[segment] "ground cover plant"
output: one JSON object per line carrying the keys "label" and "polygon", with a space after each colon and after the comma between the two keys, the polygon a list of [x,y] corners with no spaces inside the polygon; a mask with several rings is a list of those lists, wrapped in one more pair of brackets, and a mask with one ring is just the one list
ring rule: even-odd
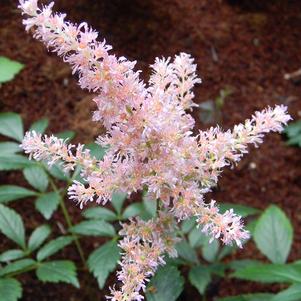
{"label": "ground cover plant", "polygon": [[[147,295],[149,299],[150,298],[155,296],[157,297],[159,296],[157,294],[155,295],[156,289],[158,292],[158,285],[163,282],[164,278],[161,277],[159,281],[154,278],[154,283],[153,280],[150,287],[149,285],[149,291],[147,288],[147,292],[152,294],[154,295]],[[142,213],[141,212],[141,205],[142,204],[138,203],[134,206],[131,207],[136,210],[136,214],[135,212],[128,215],[134,214],[134,216],[138,214],[142,216],[143,218],[144,214]],[[183,251],[185,244],[180,242],[176,243],[181,245],[180,246],[180,247],[176,249],[181,258],[179,259],[183,260]],[[163,271],[167,272],[166,271],[170,272],[167,274],[172,275],[173,272],[175,272],[175,276],[176,275],[181,275],[177,273],[175,271],[175,268],[168,268],[170,263],[169,260],[166,267],[168,269]],[[184,263],[182,261],[182,266],[181,264],[177,264],[177,269],[182,272],[183,272],[183,268],[185,272],[185,266],[187,263],[188,262]],[[202,246],[200,251],[200,249],[198,250],[197,251],[198,256],[201,261],[202,264],[206,265],[206,261],[205,263],[201,258],[203,250],[202,251],[203,247]],[[181,279],[184,280],[180,277],[175,278],[179,280],[179,281],[175,282],[177,283],[181,286],[182,285],[183,287],[183,281],[181,281]],[[13,204],[13,208],[16,208],[17,212],[18,210],[18,206]],[[215,245],[215,241],[213,241],[212,244],[208,245],[209,246],[211,247]],[[143,202],[146,204],[150,204],[146,202],[148,200],[146,199],[145,198]],[[107,203],[108,207],[106,208],[111,208],[110,203]],[[124,209],[127,209],[127,207],[123,208],[122,207],[122,212],[126,210]],[[196,229],[195,233],[196,232],[197,234],[197,231],[200,232],[200,229]],[[181,234],[179,232],[179,236],[181,237],[181,240],[183,238]],[[174,262],[171,264],[175,267],[175,263]],[[178,292],[179,292],[179,288],[177,289],[174,290]],[[221,196],[221,197],[217,199],[223,199],[223,196]],[[68,256],[67,254],[67,257],[65,252],[65,258],[69,257]],[[160,274],[160,270],[162,269],[159,269],[158,273]],[[184,273],[183,275],[187,276],[184,271]],[[239,213],[235,210],[236,213],[238,214]],[[189,237],[187,237],[187,240],[189,240]],[[222,214],[224,211],[221,210]],[[208,244],[206,242],[205,245],[207,245]],[[150,212],[153,212],[151,209]],[[181,256],[181,252],[182,250],[182,255]],[[78,181],[81,179],[77,179]],[[249,228],[247,229],[251,231]],[[115,230],[118,230],[118,226],[117,229]],[[47,135],[49,133],[48,131]],[[148,219],[146,218],[145,218],[146,220]],[[188,266],[190,266],[189,263]],[[213,279],[215,277],[214,275]],[[227,207],[230,208],[232,207]],[[162,289],[161,292],[163,291]],[[179,268],[180,266],[180,270]]]}

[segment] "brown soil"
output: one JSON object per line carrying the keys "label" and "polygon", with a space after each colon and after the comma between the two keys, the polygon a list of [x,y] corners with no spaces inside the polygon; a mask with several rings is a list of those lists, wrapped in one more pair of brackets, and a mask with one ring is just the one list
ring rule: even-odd
{"label": "brown soil", "polygon": [[[77,22],[86,21],[99,31],[115,49],[115,53],[138,61],[138,67],[144,71],[144,77],[148,76],[148,67],[156,56],[171,56],[182,51],[190,53],[195,57],[203,82],[196,90],[196,100],[200,103],[216,97],[220,90],[228,86],[233,92],[222,109],[223,127],[227,129],[249,117],[253,112],[269,105],[283,103],[289,106],[289,110],[295,119],[301,117],[301,91],[300,78],[293,81],[284,80],[284,73],[295,71],[301,67],[301,6],[298,0],[292,1],[276,0],[258,1],[194,0],[76,0],[57,0],[56,9],[67,13],[71,20]],[[46,115],[50,120],[50,130],[54,132],[71,129],[78,133],[77,140],[83,142],[90,142],[99,130],[90,120],[93,107],[90,94],[78,87],[68,67],[24,31],[15,0],[1,0],[0,15],[0,54],[22,62],[27,66],[17,78],[0,89],[0,111],[12,111],[20,113],[28,125]],[[279,204],[293,221],[295,233],[290,261],[300,258],[301,242],[300,226],[301,222],[301,154],[300,149],[287,147],[283,136],[270,134],[258,151],[253,149],[235,169],[225,171],[213,196],[216,200],[249,205],[263,209],[271,203]],[[36,280],[33,272],[21,278],[24,288],[24,300],[103,300],[109,289],[98,291],[96,282],[88,273],[80,272],[81,289],[77,290],[66,284],[42,284]],[[228,279],[215,286],[211,301],[216,297],[264,291],[275,292],[280,288]],[[13,206],[22,213],[29,231],[43,221],[29,200]],[[234,258],[263,258],[256,250],[252,242],[236,254]],[[0,173],[0,182],[27,186],[18,173]],[[199,300],[200,296],[189,285],[179,300]],[[71,258],[79,262],[78,256],[73,247],[69,247],[59,258]],[[83,242],[87,255],[100,241],[86,238]],[[75,219],[79,219],[79,210],[70,204],[69,209]],[[62,221],[62,217],[58,212],[55,216],[55,222]],[[199,126],[203,128],[196,111],[194,115]],[[2,238],[1,249],[10,244]],[[114,281],[113,275],[109,283]]]}

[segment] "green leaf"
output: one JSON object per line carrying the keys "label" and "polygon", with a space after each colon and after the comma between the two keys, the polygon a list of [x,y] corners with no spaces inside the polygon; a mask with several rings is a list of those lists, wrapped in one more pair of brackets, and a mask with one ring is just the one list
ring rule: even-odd
{"label": "green leaf", "polygon": [[21,169],[31,166],[34,166],[38,164],[34,161],[29,160],[27,157],[21,155],[15,154],[10,154],[12,155],[8,155],[0,156],[0,171],[18,170]]}
{"label": "green leaf", "polygon": [[133,203],[128,206],[127,206],[122,215],[123,220],[124,219],[128,219],[135,216],[139,216],[143,215],[143,213],[145,209],[142,203]]}
{"label": "green leaf", "polygon": [[33,251],[40,247],[46,239],[47,239],[51,232],[51,229],[49,225],[41,225],[33,231],[29,239],[28,246],[29,250],[32,251]]}
{"label": "green leaf", "polygon": [[218,260],[222,260],[225,257],[235,252],[238,248],[236,245],[226,245],[222,247],[217,257]]}
{"label": "green leaf", "polygon": [[301,284],[294,284],[287,289],[282,291],[272,298],[271,301],[300,301],[301,299]]}
{"label": "green leaf", "polygon": [[215,262],[217,263],[212,263],[206,267],[210,270],[211,274],[214,274],[220,277],[225,277],[226,264],[219,262]]}
{"label": "green leaf", "polygon": [[11,278],[8,278],[4,279],[0,279],[0,300],[3,301],[16,301],[22,297],[22,288],[20,282],[15,279]]}
{"label": "green leaf", "polygon": [[0,205],[0,231],[9,238],[15,242],[24,249],[25,247],[25,231],[23,222],[20,215],[13,210],[1,204]]}
{"label": "green leaf", "polygon": [[22,120],[19,114],[8,112],[4,113],[0,113],[0,134],[14,139],[20,142],[23,140],[24,133]]}
{"label": "green leaf", "polygon": [[181,225],[182,232],[185,234],[189,233],[195,226],[196,220],[196,218],[194,217],[188,219],[183,221]]}
{"label": "green leaf", "polygon": [[274,205],[270,205],[264,212],[259,219],[256,225],[254,233],[254,239],[257,246],[260,251],[268,258],[274,263],[285,263],[291,248],[293,236],[293,228],[289,220],[281,209]]}
{"label": "green leaf", "polygon": [[77,277],[76,272],[76,268],[73,262],[72,261],[64,260],[56,260],[58,261],[53,261],[47,262],[40,264],[36,272],[38,279],[44,282],[52,282],[54,283],[63,282],[71,284],[78,288],[80,287]]}
{"label": "green leaf", "polygon": [[151,280],[147,287],[146,292],[146,296],[148,301],[173,301],[177,300],[183,289],[184,285],[184,279],[178,270],[175,266],[163,266],[165,267],[160,267],[157,271],[155,275]]}
{"label": "green leaf", "polygon": [[13,155],[18,152],[21,152],[22,150],[19,145],[18,143],[12,142],[1,142],[0,145],[0,156],[4,156]]}
{"label": "green leaf", "polygon": [[44,119],[41,119],[33,123],[30,128],[30,131],[35,131],[37,133],[43,134],[47,128],[49,124],[49,122],[47,118],[42,118]]}
{"label": "green leaf", "polygon": [[9,81],[13,79],[24,67],[24,65],[16,61],[15,61],[3,56],[0,56],[0,83],[4,83]]}
{"label": "green leaf", "polygon": [[301,134],[301,120],[293,122],[292,122],[287,126],[285,127],[284,132],[290,137],[296,136],[297,134]]}
{"label": "green leaf", "polygon": [[24,258],[25,254],[23,250],[17,249],[14,249],[3,252],[0,256],[0,262],[7,262],[22,258],[23,256]]}
{"label": "green leaf", "polygon": [[222,298],[217,299],[217,301],[271,301],[274,295],[273,294],[265,293],[258,293],[254,294],[248,294],[235,296]]}
{"label": "green leaf", "polygon": [[8,203],[8,202],[23,198],[37,195],[37,192],[21,187],[13,185],[2,185],[4,186],[0,186],[0,202],[3,203]]}
{"label": "green leaf", "polygon": [[246,280],[254,281],[266,283],[289,283],[296,282],[301,283],[301,265],[295,264],[261,264],[257,265],[252,265],[245,268],[241,268],[232,274],[233,277]]}
{"label": "green leaf", "polygon": [[69,230],[73,233],[90,236],[95,236],[112,237],[116,235],[114,227],[110,224],[102,220],[87,220],[89,221],[84,221],[74,226]]}
{"label": "green leaf", "polygon": [[221,203],[219,207],[220,208],[220,212],[223,213],[227,211],[228,210],[233,209],[236,214],[242,217],[246,217],[252,215],[258,214],[260,211],[259,209],[243,205],[237,204],[225,203]]}
{"label": "green leaf", "polygon": [[106,280],[109,274],[114,271],[120,258],[120,250],[115,241],[110,241],[93,251],[90,255],[88,259],[88,265],[90,272],[92,272],[94,276],[97,280],[100,289],[104,287]]}
{"label": "green leaf", "polygon": [[111,201],[114,208],[119,215],[120,215],[123,204],[127,197],[127,194],[119,192],[114,192],[112,196],[112,201]]}
{"label": "green leaf", "polygon": [[45,219],[49,220],[54,212],[57,208],[59,204],[60,198],[61,197],[59,193],[55,192],[50,192],[40,196],[40,197],[36,199],[35,204],[36,209],[43,215]]}
{"label": "green leaf", "polygon": [[199,261],[195,250],[189,245],[187,241],[183,240],[182,241],[176,244],[176,249],[178,253],[179,256],[189,262],[194,263],[198,263]]}
{"label": "green leaf", "polygon": [[236,260],[232,261],[229,263],[229,267],[234,270],[244,269],[251,266],[257,266],[261,264],[261,262],[257,260],[245,259],[241,259],[243,260]]}
{"label": "green leaf", "polygon": [[288,138],[287,144],[290,145],[296,145],[300,147],[301,145],[301,120],[295,122],[291,122],[285,129],[285,133],[287,134]]}
{"label": "green leaf", "polygon": [[117,220],[117,218],[116,214],[112,211],[106,208],[102,207],[92,207],[94,208],[89,208],[83,211],[82,215],[86,218],[89,219],[100,219],[106,221],[113,221]]}
{"label": "green leaf", "polygon": [[208,240],[208,243],[203,245],[202,250],[202,254],[204,259],[209,262],[213,262],[216,260],[219,249],[219,243],[217,240],[213,240],[210,244]]}
{"label": "green leaf", "polygon": [[146,211],[150,216],[150,218],[154,218],[156,216],[157,212],[157,201],[148,198],[147,195],[144,195],[143,198],[143,204]]}
{"label": "green leaf", "polygon": [[99,145],[95,143],[89,143],[91,144],[86,144],[85,147],[86,148],[90,150],[90,154],[98,160],[102,160],[108,148],[104,148]]}
{"label": "green leaf", "polygon": [[70,131],[65,131],[55,134],[56,137],[62,139],[66,140],[67,138],[69,142],[71,140],[76,136],[76,133],[73,131],[69,130]]}
{"label": "green leaf", "polygon": [[62,236],[52,240],[46,244],[38,251],[37,255],[37,259],[38,261],[42,261],[52,255],[56,253],[63,248],[68,245],[73,241],[73,237],[69,236]]}
{"label": "green leaf", "polygon": [[63,181],[68,181],[70,179],[69,174],[65,173],[61,167],[58,163],[57,163],[49,167],[46,163],[45,165],[47,169],[51,176],[53,176],[53,177]]}
{"label": "green leaf", "polygon": [[31,166],[33,167],[28,167],[23,170],[23,174],[28,183],[33,187],[38,190],[42,192],[46,191],[46,190],[48,186],[48,177],[44,169],[39,166]]}
{"label": "green leaf", "polygon": [[0,270],[0,277],[11,274],[17,272],[18,272],[31,267],[35,265],[36,263],[34,260],[30,259],[23,259],[10,263]]}
{"label": "green leaf", "polygon": [[199,265],[196,266],[190,269],[189,274],[189,280],[192,285],[196,287],[200,294],[202,295],[204,294],[207,287],[211,280],[210,270],[205,266]]}
{"label": "green leaf", "polygon": [[189,234],[188,237],[189,242],[192,248],[197,248],[201,246],[205,246],[203,245],[208,244],[208,238],[200,229],[195,227]]}

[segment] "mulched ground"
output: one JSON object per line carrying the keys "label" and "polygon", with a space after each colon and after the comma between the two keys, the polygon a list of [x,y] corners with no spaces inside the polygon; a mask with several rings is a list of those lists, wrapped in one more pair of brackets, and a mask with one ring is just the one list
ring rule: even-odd
{"label": "mulched ground", "polygon": [[[195,57],[203,83],[196,90],[196,100],[200,103],[216,97],[221,89],[229,86],[233,93],[227,99],[222,111],[222,126],[227,129],[249,117],[255,111],[270,105],[283,103],[289,106],[289,111],[295,119],[301,117],[301,79],[290,81],[284,80],[284,73],[295,71],[301,67],[301,1],[219,0],[95,0],[57,0],[57,9],[68,13],[70,20],[77,22],[86,21],[98,29],[110,44],[114,45],[115,53],[138,61],[138,67],[144,71],[145,79],[149,74],[148,66],[156,56],[171,56],[182,51],[190,53]],[[54,132],[71,129],[78,133],[77,140],[83,142],[90,142],[100,129],[90,119],[93,108],[90,94],[79,89],[67,66],[24,32],[20,15],[14,0],[1,0],[0,15],[0,54],[22,62],[27,66],[15,80],[2,86],[0,90],[0,110],[18,112],[25,118],[26,126],[46,115],[50,120],[50,130]],[[293,221],[295,233],[293,247],[289,260],[294,260],[301,257],[301,201],[301,149],[287,147],[283,136],[274,134],[268,136],[263,145],[257,150],[252,149],[247,157],[233,170],[225,171],[213,196],[216,200],[249,205],[263,209],[271,203],[279,204]],[[99,291],[93,278],[86,273],[80,271],[81,290],[77,290],[68,285],[42,284],[36,280],[33,273],[21,278],[24,288],[24,300],[68,300],[72,301],[93,300],[102,300],[109,290]],[[273,292],[280,288],[233,280],[225,280],[215,286],[210,301],[216,297],[263,291]],[[15,208],[23,215],[28,229],[32,229],[44,220],[33,210],[32,201],[19,203]],[[247,247],[235,254],[234,258],[263,258],[250,242]],[[26,185],[18,173],[0,174],[1,183]],[[180,300],[200,300],[199,296],[193,288],[188,286]],[[74,248],[70,247],[60,256],[79,260]],[[85,250],[92,250],[100,241],[83,240]],[[71,205],[69,209],[76,220],[79,215],[79,209]],[[194,115],[200,128],[204,128],[199,119],[199,112],[195,110]],[[0,249],[8,244],[1,236]],[[58,213],[55,217],[59,222],[62,218]],[[113,284],[114,277],[109,282]]]}

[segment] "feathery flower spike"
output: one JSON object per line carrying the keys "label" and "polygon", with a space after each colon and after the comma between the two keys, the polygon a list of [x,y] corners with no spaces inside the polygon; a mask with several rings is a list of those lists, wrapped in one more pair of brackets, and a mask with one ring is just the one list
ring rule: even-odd
{"label": "feathery flower spike", "polygon": [[[80,87],[98,93],[94,100],[98,108],[93,115],[93,120],[102,123],[108,133],[97,138],[97,143],[102,146],[111,146],[101,161],[94,159],[81,145],[76,146],[67,144],[64,140],[53,137],[42,136],[34,132],[27,133],[22,143],[23,148],[30,158],[47,161],[50,165],[60,161],[65,170],[73,170],[77,164],[82,167],[82,175],[86,184],[75,181],[68,191],[70,198],[79,203],[81,208],[87,203],[93,201],[104,204],[111,200],[112,193],[118,190],[130,194],[147,186],[149,199],[159,199],[162,205],[157,219],[146,222],[137,219],[122,227],[121,235],[125,237],[119,243],[124,252],[121,263],[122,269],[117,275],[121,285],[121,289],[112,289],[112,295],[108,298],[113,301],[143,300],[141,293],[145,288],[146,282],[160,264],[164,264],[163,253],[167,253],[173,257],[176,253],[174,247],[174,221],[180,221],[195,216],[199,227],[213,239],[219,238],[226,244],[236,243],[240,247],[249,234],[244,230],[242,219],[231,210],[221,213],[213,200],[209,204],[204,201],[204,196],[217,182],[223,167],[237,163],[247,151],[247,145],[252,144],[256,146],[263,142],[264,135],[269,132],[281,132],[285,124],[291,119],[285,106],[280,105],[257,112],[242,124],[236,125],[233,130],[223,131],[218,127],[199,132],[197,136],[193,135],[194,120],[188,112],[196,105],[193,101],[194,95],[192,91],[195,84],[202,83],[196,74],[196,65],[189,54],[181,53],[173,59],[157,58],[152,66],[152,73],[148,85],[138,78],[140,71],[133,70],[136,63],[109,53],[113,48],[104,41],[99,41],[97,32],[84,23],[77,25],[65,20],[66,15],[52,12],[53,2],[46,6],[38,6],[38,0],[19,0],[19,6],[24,16],[23,22],[27,31],[33,32],[33,36],[44,43],[50,50],[57,53],[72,69],[78,75]],[[162,221],[170,218],[172,222],[161,227]]]}

